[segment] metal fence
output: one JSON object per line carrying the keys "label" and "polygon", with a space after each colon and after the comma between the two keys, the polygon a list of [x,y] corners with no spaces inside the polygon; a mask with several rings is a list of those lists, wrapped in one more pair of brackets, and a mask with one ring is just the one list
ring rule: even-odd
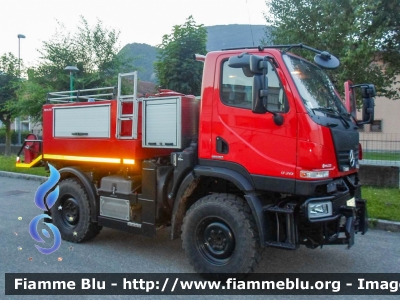
{"label": "metal fence", "polygon": [[395,133],[391,134],[385,133],[360,133],[360,142],[362,146],[363,154],[363,160],[359,163],[366,164],[380,165],[393,166],[400,166],[400,133]]}

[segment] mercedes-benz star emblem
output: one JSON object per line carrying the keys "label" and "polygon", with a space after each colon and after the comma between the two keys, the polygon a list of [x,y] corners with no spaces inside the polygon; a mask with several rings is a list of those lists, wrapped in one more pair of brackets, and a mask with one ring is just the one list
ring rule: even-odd
{"label": "mercedes-benz star emblem", "polygon": [[351,167],[354,167],[355,166],[355,162],[354,151],[352,150],[350,150],[349,155],[349,162]]}

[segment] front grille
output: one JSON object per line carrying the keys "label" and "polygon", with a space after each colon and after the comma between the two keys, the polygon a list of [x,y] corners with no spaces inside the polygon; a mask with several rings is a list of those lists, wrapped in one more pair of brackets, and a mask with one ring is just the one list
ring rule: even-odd
{"label": "front grille", "polygon": [[353,149],[353,155],[354,161],[353,166],[351,166],[350,161],[350,151],[352,150],[346,150],[338,151],[338,156],[339,170],[342,171],[347,171],[352,169],[356,169],[359,164],[358,160],[359,158],[359,156],[358,147]]}

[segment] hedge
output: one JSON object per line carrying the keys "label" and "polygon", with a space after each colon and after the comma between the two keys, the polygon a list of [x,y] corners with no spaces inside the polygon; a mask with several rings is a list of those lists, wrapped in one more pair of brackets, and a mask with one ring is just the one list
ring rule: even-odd
{"label": "hedge", "polygon": [[[14,130],[11,130],[11,144],[13,145],[17,145],[18,143],[18,132]],[[0,128],[0,144],[5,144],[6,136],[6,132],[5,128]],[[21,140],[23,141],[26,136],[32,132],[26,131],[22,131],[21,134]]]}

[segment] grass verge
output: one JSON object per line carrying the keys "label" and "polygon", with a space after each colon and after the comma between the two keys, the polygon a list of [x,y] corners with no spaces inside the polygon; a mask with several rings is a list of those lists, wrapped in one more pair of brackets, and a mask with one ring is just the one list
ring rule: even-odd
{"label": "grass verge", "polygon": [[[395,188],[383,188],[367,186],[362,186],[362,195],[364,199],[367,199],[368,211],[369,217],[375,219],[380,219],[400,222],[400,190]],[[30,168],[19,168],[15,167],[15,156],[8,156],[0,155],[0,171],[4,171],[21,173],[44,176],[48,176],[48,173],[44,169],[44,167]]]}
{"label": "grass verge", "polygon": [[394,221],[400,221],[400,189],[392,188],[383,188],[367,186],[363,186],[362,189],[362,197],[367,200],[368,213],[370,218],[387,220]]}
{"label": "grass verge", "polygon": [[8,156],[0,155],[0,171],[14,172],[18,173],[22,173],[34,175],[44,176],[48,176],[48,172],[45,171],[44,167],[26,168],[18,168],[15,166],[16,156],[14,155]]}
{"label": "grass verge", "polygon": [[396,161],[400,161],[400,152],[363,152],[363,159],[376,160],[385,160]]}

